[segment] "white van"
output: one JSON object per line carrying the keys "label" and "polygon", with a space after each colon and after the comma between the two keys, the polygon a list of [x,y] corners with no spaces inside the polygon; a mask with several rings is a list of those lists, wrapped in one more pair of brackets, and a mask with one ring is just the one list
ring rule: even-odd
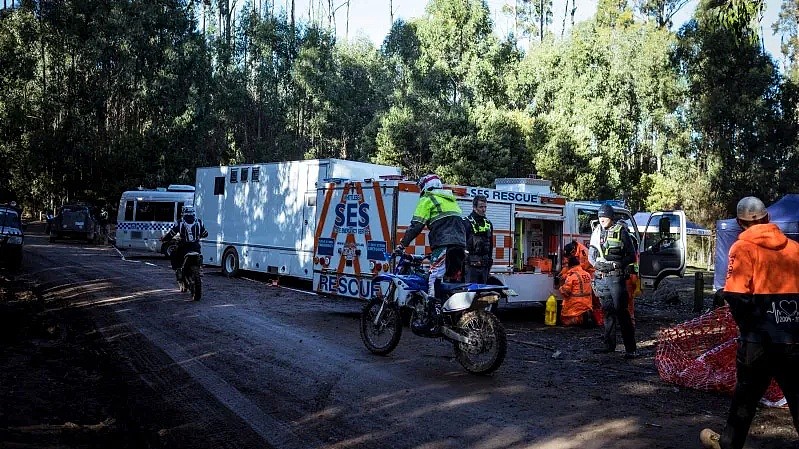
{"label": "white van", "polygon": [[175,246],[174,240],[164,243],[160,242],[161,237],[166,234],[179,218],[184,205],[194,205],[194,186],[188,185],[171,185],[166,188],[159,188],[152,190],[136,190],[123,192],[120,201],[117,218],[116,241],[115,246],[121,250],[143,251],[161,253],[169,257]]}

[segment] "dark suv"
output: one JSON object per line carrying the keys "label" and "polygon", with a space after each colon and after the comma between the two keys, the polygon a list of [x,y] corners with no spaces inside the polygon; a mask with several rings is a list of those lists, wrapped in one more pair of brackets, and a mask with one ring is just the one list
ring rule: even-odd
{"label": "dark suv", "polygon": [[20,268],[22,261],[22,250],[24,238],[23,229],[24,227],[21,222],[21,210],[14,205],[4,204],[0,204],[0,262],[13,270]]}
{"label": "dark suv", "polygon": [[57,215],[51,219],[48,225],[49,229],[49,239],[51,243],[58,239],[68,238],[75,239],[80,239],[92,242],[96,239],[99,229],[97,216],[95,208],[89,205],[83,204],[69,204],[61,207]]}

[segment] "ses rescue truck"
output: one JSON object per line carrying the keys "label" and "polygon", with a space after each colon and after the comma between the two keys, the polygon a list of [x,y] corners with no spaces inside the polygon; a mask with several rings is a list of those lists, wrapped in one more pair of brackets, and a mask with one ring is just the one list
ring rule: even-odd
{"label": "ses rescue truck", "polygon": [[200,242],[205,264],[220,267],[225,275],[234,277],[241,269],[311,280],[313,267],[312,263],[316,225],[317,185],[330,178],[374,178],[380,175],[400,175],[400,170],[394,167],[335,159],[320,159],[274,163],[252,164],[198,168],[196,172],[195,206],[197,215],[203,222],[210,236]]}
{"label": "ses rescue truck", "polygon": [[[495,189],[461,186],[445,186],[454,192],[465,216],[472,211],[472,197],[481,194],[488,198],[486,215],[494,225],[494,263],[488,283],[508,285],[517,294],[503,299],[500,306],[541,304],[552,294],[558,295],[554,277],[563,262],[561,252],[564,245],[572,240],[579,240],[588,246],[600,203],[584,202],[567,202],[565,198],[550,192],[551,181],[527,178],[497,179]],[[371,282],[374,276],[392,269],[386,256],[401,239],[410,222],[420,194],[416,183],[394,176],[360,180],[336,179],[320,185],[317,198],[318,216],[313,248],[313,288],[317,293],[369,299],[379,287]],[[658,255],[641,253],[642,278],[652,286],[667,274],[683,275],[685,265],[685,237],[669,233],[671,251],[657,246]],[[626,209],[613,207],[638,243],[642,241],[634,220]],[[431,253],[425,229],[408,248],[414,253],[422,255]],[[683,212],[658,212],[651,216],[650,221],[666,218],[668,223],[685,224]],[[653,232],[651,239],[666,237]]]}

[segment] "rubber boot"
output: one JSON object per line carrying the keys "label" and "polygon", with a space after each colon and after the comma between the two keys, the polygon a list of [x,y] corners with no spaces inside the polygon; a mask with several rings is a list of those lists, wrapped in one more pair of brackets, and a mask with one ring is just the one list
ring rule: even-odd
{"label": "rubber boot", "polygon": [[704,448],[711,449],[720,449],[720,445],[719,438],[720,440],[720,435],[712,430],[706,428],[701,431],[700,436],[700,441]]}

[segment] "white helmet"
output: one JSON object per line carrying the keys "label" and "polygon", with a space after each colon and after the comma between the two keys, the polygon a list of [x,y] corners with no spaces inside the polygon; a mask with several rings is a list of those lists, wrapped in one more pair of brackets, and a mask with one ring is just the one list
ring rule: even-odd
{"label": "white helmet", "polygon": [[420,188],[421,192],[429,191],[435,189],[442,189],[443,185],[439,177],[435,174],[429,174],[421,177],[417,183],[418,187]]}

